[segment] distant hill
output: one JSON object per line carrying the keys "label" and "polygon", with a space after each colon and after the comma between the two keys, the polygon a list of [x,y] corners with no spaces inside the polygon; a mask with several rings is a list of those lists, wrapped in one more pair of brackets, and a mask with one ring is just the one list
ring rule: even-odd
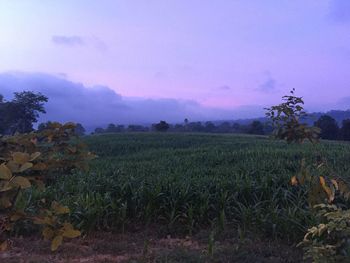
{"label": "distant hill", "polygon": [[[325,112],[319,112],[309,113],[307,119],[306,117],[305,122],[311,125],[313,125],[315,121],[316,121],[323,115],[328,115],[335,119],[338,123],[340,126],[344,119],[350,119],[350,109],[348,110],[333,110]],[[247,125],[256,120],[263,122],[263,123],[268,121],[269,120],[265,117],[259,117],[255,118],[242,119],[230,120],[223,120],[213,121],[213,123],[218,124],[223,123],[221,122],[237,123],[241,125]]]}
{"label": "distant hill", "polygon": [[350,119],[350,110],[343,111],[341,110],[332,110],[325,113],[319,112],[317,113],[313,113],[309,114],[309,118],[308,124],[309,122],[313,124],[313,122],[317,120],[320,116],[325,115],[325,114],[330,116],[335,119],[338,123],[340,126],[344,119]]}

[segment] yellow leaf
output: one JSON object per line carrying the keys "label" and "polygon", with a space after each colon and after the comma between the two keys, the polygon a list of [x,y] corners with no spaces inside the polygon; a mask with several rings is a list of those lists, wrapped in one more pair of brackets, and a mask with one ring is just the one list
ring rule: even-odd
{"label": "yellow leaf", "polygon": [[11,215],[10,220],[13,221],[11,222],[16,221],[24,217],[25,217],[26,214],[24,212],[18,211]]}
{"label": "yellow leaf", "polygon": [[339,180],[337,181],[340,194],[344,195],[349,192],[349,188],[346,183],[342,180]]}
{"label": "yellow leaf", "polygon": [[19,172],[23,172],[28,169],[34,166],[33,165],[33,164],[29,162],[26,163],[20,166],[19,171]]}
{"label": "yellow leaf", "polygon": [[5,192],[10,190],[13,189],[13,186],[10,185],[9,181],[3,181],[1,182],[0,183],[0,192]]}
{"label": "yellow leaf", "polygon": [[293,176],[291,179],[291,185],[295,186],[298,185],[298,180],[296,176]]}
{"label": "yellow leaf", "polygon": [[32,170],[40,170],[38,171],[42,170],[46,170],[47,169],[47,165],[44,163],[39,163],[35,164],[32,168]]}
{"label": "yellow leaf", "polygon": [[64,206],[55,201],[53,201],[51,205],[51,207],[57,215],[58,214],[66,214],[70,212],[69,208],[66,206]]}
{"label": "yellow leaf", "polygon": [[33,161],[38,158],[41,154],[40,152],[36,152],[30,155],[30,160],[28,161]]}
{"label": "yellow leaf", "polygon": [[34,217],[33,219],[33,223],[39,225],[44,225],[45,223],[44,219],[39,217]]}
{"label": "yellow leaf", "polygon": [[6,240],[0,244],[0,251],[2,252],[7,250],[8,248],[8,241]]}
{"label": "yellow leaf", "polygon": [[73,146],[68,146],[67,149],[72,153],[76,153],[77,152],[77,148]]}
{"label": "yellow leaf", "polygon": [[63,238],[60,234],[59,236],[57,236],[52,240],[51,245],[51,251],[56,251],[58,247],[62,244]]}
{"label": "yellow leaf", "polygon": [[69,122],[65,124],[64,123],[63,128],[68,129],[72,129],[76,128],[76,124],[72,122]]}
{"label": "yellow leaf", "polygon": [[30,157],[29,154],[21,152],[14,152],[12,155],[14,162],[18,164],[22,164],[21,165],[29,161]]}
{"label": "yellow leaf", "polygon": [[323,176],[320,176],[319,179],[320,179],[320,183],[324,191],[327,195],[327,198],[329,203],[333,202],[335,196],[333,191],[327,186],[325,180]]}
{"label": "yellow leaf", "polygon": [[339,190],[339,187],[337,181],[333,179],[331,179],[331,181],[334,186],[336,190]]}
{"label": "yellow leaf", "polygon": [[3,179],[8,180],[12,177],[12,173],[10,169],[4,164],[1,164],[0,167],[0,179]]}
{"label": "yellow leaf", "polygon": [[11,160],[11,161],[8,162],[6,166],[13,172],[11,173],[15,173],[19,172],[19,169],[20,165]]}
{"label": "yellow leaf", "polygon": [[54,231],[49,227],[45,227],[42,232],[42,234],[45,240],[51,240],[54,236]]}
{"label": "yellow leaf", "polygon": [[11,203],[9,198],[6,196],[2,196],[0,199],[0,209],[4,209],[8,208],[12,206],[12,203]]}
{"label": "yellow leaf", "polygon": [[75,238],[81,235],[81,232],[77,230],[75,230],[72,224],[66,222],[65,224],[64,222],[62,229],[62,233],[63,237],[71,238]]}
{"label": "yellow leaf", "polygon": [[80,236],[81,234],[81,232],[77,230],[71,229],[66,229],[68,230],[64,230],[63,234],[62,232],[63,237],[71,238],[75,238]]}
{"label": "yellow leaf", "polygon": [[61,124],[57,122],[54,122],[50,124],[49,128],[50,128],[53,129],[51,128],[55,129],[60,128],[62,125]]}
{"label": "yellow leaf", "polygon": [[49,135],[48,137],[47,135],[47,139],[49,143],[51,143],[53,139],[53,135]]}
{"label": "yellow leaf", "polygon": [[73,225],[71,223],[65,222],[63,225],[63,230],[65,230],[74,229]]}
{"label": "yellow leaf", "polygon": [[322,236],[323,233],[327,230],[327,226],[324,224],[320,224],[318,230],[318,236]]}
{"label": "yellow leaf", "polygon": [[41,180],[36,180],[34,181],[36,186],[37,186],[39,190],[44,191],[45,189],[45,185],[43,181]]}
{"label": "yellow leaf", "polygon": [[323,176],[321,176],[319,177],[320,183],[323,187],[325,184],[325,180]]}
{"label": "yellow leaf", "polygon": [[15,186],[19,186],[23,189],[31,187],[31,185],[30,181],[26,178],[22,176],[17,176],[12,179],[11,183],[17,185]]}

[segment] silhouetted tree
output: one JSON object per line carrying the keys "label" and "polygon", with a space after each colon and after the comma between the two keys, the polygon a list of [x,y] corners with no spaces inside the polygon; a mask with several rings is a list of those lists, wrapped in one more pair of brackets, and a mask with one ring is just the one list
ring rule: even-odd
{"label": "silhouetted tree", "polygon": [[129,125],[127,129],[127,131],[132,132],[145,132],[149,131],[149,128],[147,127],[145,127],[141,125]]}
{"label": "silhouetted tree", "polygon": [[84,136],[86,131],[84,127],[81,125],[83,124],[77,123],[75,129],[75,134],[79,136]]}
{"label": "silhouetted tree", "polygon": [[202,132],[204,131],[204,127],[203,127],[201,122],[191,122],[187,124],[187,131],[196,132]]}
{"label": "silhouetted tree", "polygon": [[116,126],[116,125],[112,123],[108,125],[105,131],[108,133],[112,133],[116,132],[117,127]]}
{"label": "silhouetted tree", "polygon": [[215,132],[216,126],[211,122],[209,121],[205,123],[205,127],[204,128],[205,132],[210,132],[208,133],[212,132]]}
{"label": "silhouetted tree", "polygon": [[350,119],[347,119],[342,121],[342,126],[340,130],[341,139],[346,140],[350,140]]}
{"label": "silhouetted tree", "polygon": [[93,131],[97,134],[105,133],[105,130],[103,128],[99,127],[98,127]]}
{"label": "silhouetted tree", "polygon": [[217,126],[217,131],[221,133],[230,133],[232,130],[232,128],[229,122],[225,122],[221,123],[221,124]]}
{"label": "silhouetted tree", "polygon": [[259,121],[254,121],[250,124],[248,132],[250,134],[263,135],[264,133],[264,128],[263,124]]}
{"label": "silhouetted tree", "polygon": [[323,139],[334,140],[338,138],[339,128],[337,123],[335,119],[328,115],[322,115],[314,124],[315,126],[320,128],[321,130],[320,137]]}
{"label": "silhouetted tree", "polygon": [[264,128],[264,134],[270,134],[272,133],[274,129],[272,125],[270,123],[266,122],[263,124]]}
{"label": "silhouetted tree", "polygon": [[0,134],[4,134],[6,129],[6,105],[4,99],[4,98],[0,93]]}
{"label": "silhouetted tree", "polygon": [[181,124],[175,124],[174,128],[173,129],[174,131],[179,132],[183,132],[184,130],[184,126]]}
{"label": "silhouetted tree", "polygon": [[161,121],[158,123],[153,125],[153,126],[156,131],[165,132],[169,129],[170,126],[169,125],[166,121]]}
{"label": "silhouetted tree", "polygon": [[13,101],[6,102],[1,95],[0,108],[0,116],[2,116],[0,119],[0,133],[12,134],[16,132],[23,133],[31,132],[33,129],[33,123],[36,123],[38,119],[40,113],[46,113],[44,106],[44,103],[48,101],[48,98],[40,93],[36,93],[28,91],[21,92],[15,92]]}
{"label": "silhouetted tree", "polygon": [[241,126],[239,123],[233,123],[232,128],[233,131],[236,132],[240,132]]}

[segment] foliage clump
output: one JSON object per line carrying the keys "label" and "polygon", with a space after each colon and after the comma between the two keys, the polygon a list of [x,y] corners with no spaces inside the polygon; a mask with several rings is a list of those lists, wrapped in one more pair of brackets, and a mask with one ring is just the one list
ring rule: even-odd
{"label": "foliage clump", "polygon": [[320,204],[314,207],[317,211],[317,216],[319,223],[318,225],[308,229],[303,241],[298,245],[303,247],[305,252],[305,258],[307,259],[311,258],[315,262],[348,262],[350,255],[350,209],[344,210],[334,205]]}
{"label": "foliage clump", "polygon": [[[332,175],[327,166],[325,160],[318,156],[316,164],[307,165],[305,159],[302,160],[302,164],[299,173],[291,178],[291,184],[295,186],[299,185],[305,187],[307,192],[309,206],[319,220],[319,224],[308,229],[303,241],[298,245],[303,247],[305,251],[305,259],[311,258],[315,262],[340,262],[350,258],[350,209],[344,210],[334,204],[342,205],[347,202],[350,196],[350,190],[345,181]],[[321,131],[318,127],[309,127],[305,124],[300,123],[301,119],[306,116],[303,106],[304,102],[302,98],[294,96],[294,90],[292,90],[291,95],[283,97],[283,103],[267,109],[267,116],[270,117],[275,128],[274,134],[276,138],[283,139],[290,143],[303,143],[306,139],[314,144],[318,142],[318,137]],[[336,198],[337,194],[343,202],[339,202]],[[323,134],[327,131],[323,130]]]}
{"label": "foliage clump", "polygon": [[[75,137],[75,124],[69,123],[63,125],[58,123],[51,123],[47,128],[39,132],[34,132],[26,134],[17,134],[13,136],[6,136],[0,137],[0,234],[0,238],[3,238],[5,232],[10,232],[13,228],[16,222],[20,220],[29,220],[42,226],[43,236],[47,239],[52,240],[52,250],[56,250],[64,237],[75,237],[80,235],[80,232],[74,229],[70,223],[66,221],[62,221],[65,215],[69,213],[69,208],[61,205],[54,201],[49,208],[41,207],[37,207],[39,214],[26,214],[23,209],[19,210],[16,206],[17,201],[25,189],[35,187],[41,190],[58,176],[69,173],[74,169],[88,169],[88,161],[96,156],[87,151],[86,147]],[[2,245],[3,248],[7,246]]]}
{"label": "foliage clump", "polygon": [[5,101],[3,97],[0,94],[0,134],[8,134],[12,135],[17,132],[22,133],[27,133],[33,131],[33,123],[37,122],[40,113],[46,113],[44,106],[44,103],[48,101],[47,97],[40,93],[35,93],[28,91],[21,92],[15,92],[13,101]]}
{"label": "foliage clump", "polygon": [[318,142],[319,132],[320,134],[320,129],[316,127],[311,127],[301,121],[307,116],[303,106],[304,104],[302,97],[298,97],[294,95],[295,90],[293,89],[290,94],[282,97],[283,103],[278,105],[267,108],[266,116],[271,119],[272,123],[274,129],[273,134],[275,138],[285,140],[289,143],[303,143],[306,139],[313,143]]}

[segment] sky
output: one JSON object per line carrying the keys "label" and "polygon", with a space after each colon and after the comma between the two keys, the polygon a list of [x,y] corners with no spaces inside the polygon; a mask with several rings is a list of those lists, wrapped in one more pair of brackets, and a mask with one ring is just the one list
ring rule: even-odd
{"label": "sky", "polygon": [[278,103],[282,95],[295,88],[298,95],[303,96],[309,111],[321,111],[350,108],[350,0],[130,0],[0,0],[0,93],[9,99],[14,91],[29,89],[42,92],[49,97],[47,119],[53,118],[63,121],[74,118],[78,121],[99,125],[110,122],[126,123],[139,122],[152,122],[162,119],[177,122],[186,118],[197,120],[233,119],[263,116],[263,107]]}

